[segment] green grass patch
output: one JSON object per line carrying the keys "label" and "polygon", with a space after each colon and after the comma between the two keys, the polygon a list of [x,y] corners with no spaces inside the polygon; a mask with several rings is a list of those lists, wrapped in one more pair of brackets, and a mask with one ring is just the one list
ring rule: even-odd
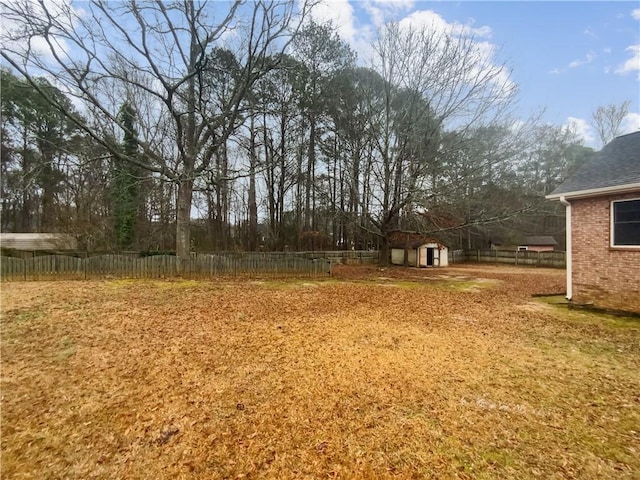
{"label": "green grass patch", "polygon": [[55,356],[55,360],[60,362],[68,360],[71,357],[76,353],[76,348],[74,343],[72,339],[68,336],[63,338],[60,342],[59,349]]}
{"label": "green grass patch", "polygon": [[377,283],[377,285],[385,287],[393,287],[403,289],[412,289],[423,288],[427,285],[423,282],[407,281],[390,281],[388,282]]}
{"label": "green grass patch", "polygon": [[465,292],[481,291],[487,289],[495,288],[500,282],[499,280],[487,279],[460,279],[452,278],[450,279],[440,279],[434,283],[434,284],[451,290]]}
{"label": "green grass patch", "polygon": [[45,316],[45,312],[39,309],[25,309],[20,308],[16,309],[10,310],[3,314],[3,320],[8,323],[19,324],[17,325],[30,323],[36,320],[41,319]]}
{"label": "green grass patch", "polygon": [[640,318],[631,316],[617,315],[585,309],[570,308],[569,303],[564,296],[559,296],[537,297],[536,301],[540,303],[552,306],[554,314],[560,319],[585,324],[590,324],[605,327],[609,327],[617,329],[635,329],[640,330]]}
{"label": "green grass patch", "polygon": [[249,281],[250,285],[259,287],[270,290],[286,290],[304,288],[316,288],[341,283],[341,281],[339,280],[327,278],[327,279],[318,280],[304,279],[262,279]]}

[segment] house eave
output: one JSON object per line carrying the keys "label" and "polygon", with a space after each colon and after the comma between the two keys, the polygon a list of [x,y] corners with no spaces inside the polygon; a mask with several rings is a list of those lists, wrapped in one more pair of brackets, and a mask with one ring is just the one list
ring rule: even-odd
{"label": "house eave", "polygon": [[563,197],[568,200],[614,194],[619,194],[630,193],[640,191],[640,183],[635,183],[629,184],[615,186],[605,187],[568,192],[546,195],[545,198],[551,200],[559,200]]}

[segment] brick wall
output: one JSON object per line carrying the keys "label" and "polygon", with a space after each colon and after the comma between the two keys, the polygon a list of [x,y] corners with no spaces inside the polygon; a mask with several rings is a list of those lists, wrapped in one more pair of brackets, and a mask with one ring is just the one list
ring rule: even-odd
{"label": "brick wall", "polygon": [[640,313],[640,248],[631,250],[610,247],[610,201],[617,200],[640,198],[640,191],[632,194],[591,198],[571,201],[572,211],[572,266],[573,301],[578,304],[591,304],[597,307]]}

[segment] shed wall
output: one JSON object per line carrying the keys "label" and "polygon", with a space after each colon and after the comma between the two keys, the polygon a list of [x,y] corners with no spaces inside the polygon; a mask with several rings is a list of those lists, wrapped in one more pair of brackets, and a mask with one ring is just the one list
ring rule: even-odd
{"label": "shed wall", "polygon": [[[446,248],[440,249],[438,244],[434,243],[426,244],[419,247],[418,251],[419,253],[418,265],[421,267],[433,266],[434,267],[443,267],[448,266],[448,249]],[[428,265],[427,262],[428,249],[433,249],[434,255],[433,261],[433,265]]]}
{"label": "shed wall", "polygon": [[444,247],[441,251],[440,249],[440,267],[447,267],[448,265],[448,259],[449,257],[448,252],[448,248]]}
{"label": "shed wall", "polygon": [[[397,265],[404,265],[404,249],[393,248],[391,251],[391,263]],[[416,259],[416,249],[409,249],[408,254],[408,262],[409,266],[417,266]]]}

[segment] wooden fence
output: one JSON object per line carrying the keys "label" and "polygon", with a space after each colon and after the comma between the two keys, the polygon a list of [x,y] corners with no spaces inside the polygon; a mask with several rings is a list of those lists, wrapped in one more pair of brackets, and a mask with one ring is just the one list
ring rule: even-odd
{"label": "wooden fence", "polygon": [[299,255],[308,258],[324,258],[329,260],[333,264],[339,263],[347,265],[366,264],[377,264],[379,260],[379,251],[373,251],[365,250],[357,251],[329,251],[307,252],[292,252],[291,255]]}
{"label": "wooden fence", "polygon": [[452,264],[466,262],[478,262],[495,263],[515,265],[558,268],[566,268],[566,252],[550,251],[546,252],[526,251],[480,250],[456,250],[454,251],[449,251],[449,263]]}
{"label": "wooden fence", "polygon": [[[221,276],[258,276],[281,277],[291,276],[318,277],[330,275],[332,264],[376,264],[379,259],[379,251],[323,251],[317,252],[224,253],[206,254],[192,254],[191,258],[179,264],[179,259],[171,255],[157,255],[140,257],[138,253],[89,255],[85,252],[47,255],[40,254],[21,258],[0,256],[0,280],[88,279],[95,278],[163,278],[167,277],[206,278]],[[480,262],[543,267],[566,268],[565,252],[502,251],[497,250],[449,250],[449,264],[469,262]]]}
{"label": "wooden fence", "polygon": [[204,254],[194,255],[187,260],[180,261],[176,256],[164,255],[141,257],[111,254],[81,257],[61,254],[37,256],[28,258],[0,257],[0,279],[5,280],[40,280],[63,279],[118,278],[162,278],[166,277],[203,278],[222,276],[260,276],[279,277],[290,276],[317,277],[331,275],[331,261],[325,258],[308,258],[302,255],[282,253],[227,253],[225,254]]}

